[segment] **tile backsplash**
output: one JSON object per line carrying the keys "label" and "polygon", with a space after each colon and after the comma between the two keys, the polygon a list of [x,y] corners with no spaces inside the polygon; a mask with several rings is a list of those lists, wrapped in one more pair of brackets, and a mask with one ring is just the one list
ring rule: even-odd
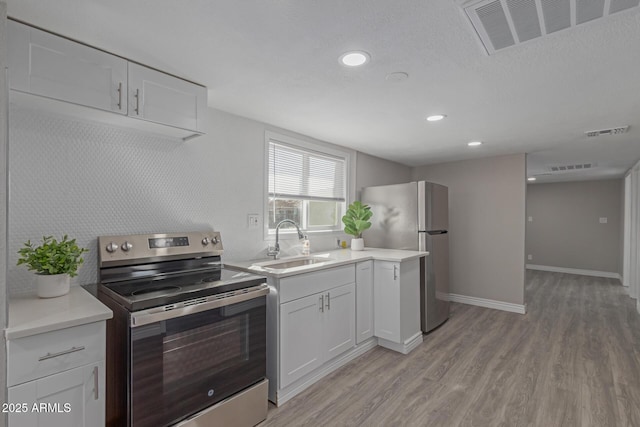
{"label": "tile backsplash", "polygon": [[65,234],[77,238],[79,244],[90,249],[74,282],[82,284],[95,282],[97,278],[97,236],[165,231],[191,231],[213,228],[214,197],[212,187],[214,178],[208,179],[209,161],[203,153],[202,144],[157,136],[132,130],[12,106],[10,110],[9,165],[10,181],[9,185],[8,286],[9,294],[30,293],[35,289],[34,276],[24,266],[16,267],[17,251],[26,240],[39,241],[43,235],[61,236]]}

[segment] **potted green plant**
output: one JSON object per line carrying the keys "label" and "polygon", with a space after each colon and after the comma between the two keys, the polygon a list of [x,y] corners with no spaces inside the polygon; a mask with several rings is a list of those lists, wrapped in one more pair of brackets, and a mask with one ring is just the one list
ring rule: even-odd
{"label": "potted green plant", "polygon": [[89,251],[88,249],[79,247],[74,239],[69,240],[68,236],[64,235],[60,241],[51,236],[43,236],[42,245],[36,246],[28,240],[18,252],[19,256],[17,265],[25,264],[30,271],[35,271],[37,280],[37,295],[42,298],[50,298],[64,295],[69,292],[70,277],[77,276],[77,270],[83,262],[82,254]]}
{"label": "potted green plant", "polygon": [[351,241],[351,250],[364,250],[364,241],[362,237],[362,232],[371,227],[371,222],[369,220],[373,214],[369,206],[361,203],[360,201],[355,201],[350,204],[345,214],[341,219],[345,226],[344,228],[344,232],[355,237]]}

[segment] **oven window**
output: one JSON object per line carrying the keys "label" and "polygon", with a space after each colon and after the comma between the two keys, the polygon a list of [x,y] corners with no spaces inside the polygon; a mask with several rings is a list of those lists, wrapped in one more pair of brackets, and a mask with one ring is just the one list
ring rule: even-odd
{"label": "oven window", "polygon": [[239,391],[263,379],[266,373],[266,297],[261,297],[252,300],[132,329],[132,382],[131,386],[133,427],[151,426],[156,427],[170,425],[230,396]]}
{"label": "oven window", "polygon": [[250,316],[246,314],[240,316],[232,317],[210,325],[204,325],[190,330],[169,335],[163,338],[163,360],[164,372],[163,379],[165,387],[170,387],[188,378],[198,378],[205,373],[209,375],[217,374],[247,360],[249,356],[249,347],[245,332],[249,327]]}

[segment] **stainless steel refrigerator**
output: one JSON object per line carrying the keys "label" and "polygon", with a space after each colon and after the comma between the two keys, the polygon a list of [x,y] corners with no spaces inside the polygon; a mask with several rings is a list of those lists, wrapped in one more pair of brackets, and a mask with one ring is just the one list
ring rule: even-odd
{"label": "stainless steel refrigerator", "polygon": [[422,181],[403,184],[363,188],[360,200],[371,207],[373,214],[371,228],[363,233],[366,247],[429,251],[429,256],[421,258],[420,272],[421,322],[422,332],[430,332],[449,318],[449,266],[448,217],[448,188],[443,185]]}

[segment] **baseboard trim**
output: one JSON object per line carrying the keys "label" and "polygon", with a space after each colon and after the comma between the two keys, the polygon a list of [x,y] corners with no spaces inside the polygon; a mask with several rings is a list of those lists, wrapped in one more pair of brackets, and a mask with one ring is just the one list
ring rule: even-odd
{"label": "baseboard trim", "polygon": [[378,345],[383,347],[406,355],[407,354],[420,345],[423,341],[423,335],[421,331],[411,337],[402,344],[393,342],[382,338],[378,338]]}
{"label": "baseboard trim", "polygon": [[526,268],[532,270],[536,270],[554,272],[582,275],[607,278],[617,279],[622,281],[622,277],[619,273],[580,269],[569,268],[552,266],[536,265],[532,264],[526,264]]}
{"label": "baseboard trim", "polygon": [[505,311],[521,314],[526,314],[526,304],[516,304],[499,301],[456,294],[449,294],[450,301],[460,303]]}
{"label": "baseboard trim", "polygon": [[374,336],[370,339],[360,344],[349,351],[323,366],[316,371],[310,373],[283,389],[277,390],[276,395],[276,406],[280,406],[300,393],[315,383],[322,378],[368,351],[374,348],[378,345],[378,341]]}

